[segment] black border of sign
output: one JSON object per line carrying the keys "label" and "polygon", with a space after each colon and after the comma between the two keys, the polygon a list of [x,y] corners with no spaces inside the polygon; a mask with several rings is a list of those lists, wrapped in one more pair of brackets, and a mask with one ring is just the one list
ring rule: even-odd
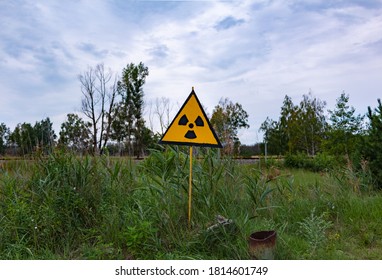
{"label": "black border of sign", "polygon": [[[193,88],[192,90],[188,97],[171,123],[162,137],[159,141],[158,143],[161,144],[170,144],[179,145],[192,146],[213,147],[222,148],[222,146],[212,126],[209,121],[208,117],[207,117],[201,104]],[[186,142],[168,141],[164,141],[162,140],[167,133],[167,131],[171,128],[178,116],[186,105],[192,96],[193,95],[194,95],[197,102],[205,119],[207,122],[209,128],[218,144],[197,143]]]}

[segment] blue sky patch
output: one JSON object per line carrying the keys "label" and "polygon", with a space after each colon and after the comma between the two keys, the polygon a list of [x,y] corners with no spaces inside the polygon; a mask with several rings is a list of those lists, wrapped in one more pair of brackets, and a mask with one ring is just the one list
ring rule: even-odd
{"label": "blue sky patch", "polygon": [[240,25],[245,22],[243,19],[237,19],[231,16],[228,16],[219,22],[215,25],[215,29],[218,31],[229,29],[236,26]]}

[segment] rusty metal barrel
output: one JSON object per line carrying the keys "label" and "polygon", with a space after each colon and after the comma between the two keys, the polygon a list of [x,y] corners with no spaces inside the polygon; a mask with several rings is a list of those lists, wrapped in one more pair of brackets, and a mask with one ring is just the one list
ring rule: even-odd
{"label": "rusty metal barrel", "polygon": [[272,231],[261,231],[255,232],[251,234],[248,240],[249,248],[249,250],[251,257],[261,260],[270,260],[274,259],[274,250],[276,243],[277,234],[276,231],[270,230]]}

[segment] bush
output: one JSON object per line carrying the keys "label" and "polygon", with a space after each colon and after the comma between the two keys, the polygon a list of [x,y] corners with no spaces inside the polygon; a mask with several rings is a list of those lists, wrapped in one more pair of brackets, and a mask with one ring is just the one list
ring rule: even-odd
{"label": "bush", "polygon": [[327,238],[326,235],[326,231],[333,225],[331,221],[326,221],[325,217],[326,213],[322,213],[321,215],[317,216],[315,212],[315,207],[311,212],[309,217],[306,217],[303,221],[298,223],[300,227],[300,230],[302,234],[307,241],[309,245],[312,254],[321,246],[324,244]]}
{"label": "bush", "polygon": [[322,153],[318,154],[314,157],[310,157],[304,153],[299,153],[297,154],[290,154],[286,155],[284,162],[285,167],[290,168],[301,168],[313,171],[315,172],[328,171],[332,169],[338,165],[336,159],[332,156]]}
{"label": "bush", "polygon": [[382,109],[382,104],[380,99],[378,99],[378,106],[373,113],[370,107],[368,109],[368,117],[370,121],[370,126],[368,131],[368,135],[366,139],[366,143],[364,151],[365,158],[368,160],[370,170],[375,181],[375,185],[380,189],[382,188],[382,168],[381,170],[382,162]]}
{"label": "bush", "polygon": [[305,168],[308,160],[308,156],[304,153],[300,153],[296,154],[287,154],[285,157],[284,161],[285,167],[290,168]]}

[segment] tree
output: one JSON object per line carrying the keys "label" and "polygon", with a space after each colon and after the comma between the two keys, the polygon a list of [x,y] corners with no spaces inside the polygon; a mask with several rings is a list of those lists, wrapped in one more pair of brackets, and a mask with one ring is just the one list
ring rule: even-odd
{"label": "tree", "polygon": [[293,104],[292,98],[287,95],[285,95],[281,109],[280,116],[278,121],[274,121],[268,118],[267,118],[265,122],[261,125],[260,130],[266,134],[264,139],[268,145],[268,149],[271,154],[277,154],[279,155],[283,154],[290,153],[298,149],[299,136],[298,131],[298,115],[299,107]]}
{"label": "tree", "polygon": [[369,106],[367,116],[370,122],[369,128],[367,132],[366,144],[364,150],[364,155],[369,164],[369,167],[376,184],[377,188],[382,188],[382,168],[381,170],[382,162],[382,108],[382,104],[380,99],[378,99],[378,107],[374,109],[374,112]]}
{"label": "tree", "polygon": [[294,105],[291,98],[286,95],[283,102],[279,119],[277,122],[267,118],[263,123],[259,129],[264,132],[264,139],[267,143],[269,148],[269,152],[273,154],[283,154],[290,153],[305,152],[309,155],[314,155],[319,151],[320,151],[322,139],[324,139],[327,126],[324,114],[324,108],[326,103],[314,97],[310,93],[307,95],[303,95],[303,100],[301,101],[299,106]]}
{"label": "tree", "polygon": [[214,108],[211,119],[211,123],[213,126],[223,146],[223,153],[231,155],[239,152],[238,150],[240,143],[238,136],[238,130],[242,128],[249,128],[248,119],[248,113],[243,109],[241,104],[237,103],[234,103],[227,98],[220,100],[218,105]]}
{"label": "tree", "polygon": [[149,73],[148,68],[141,62],[137,65],[130,63],[122,70],[122,77],[118,84],[118,92],[122,99],[118,105],[114,109],[115,115],[115,119],[112,124],[113,132],[113,138],[119,142],[124,140],[127,141],[127,147],[130,155],[136,154],[139,158],[143,151],[143,134],[145,126],[145,122],[143,118],[144,94],[143,87]]}
{"label": "tree", "polygon": [[120,101],[113,109],[113,112],[114,116],[113,121],[111,125],[111,133],[110,135],[111,139],[117,141],[118,149],[120,157],[122,154],[124,140],[127,138],[128,133],[126,125],[127,115],[127,111],[125,107],[124,102]]}
{"label": "tree", "polygon": [[360,137],[358,137],[363,131],[363,124],[364,116],[359,115],[355,115],[355,108],[348,105],[349,95],[347,95],[343,92],[337,100],[334,111],[328,110],[330,115],[329,119],[331,123],[329,127],[328,136],[325,142],[325,149],[329,152],[335,155],[344,155],[348,156],[356,151],[356,147]]}
{"label": "tree", "polygon": [[250,157],[261,154],[262,147],[260,147],[264,144],[260,143],[255,143],[257,144],[247,145],[241,145],[240,148],[240,156],[247,157],[247,158]]}
{"label": "tree", "polygon": [[163,98],[157,98],[155,99],[155,103],[150,103],[149,111],[149,115],[150,127],[153,132],[154,130],[154,120],[153,122],[154,117],[156,117],[160,127],[160,135],[163,135],[166,130],[170,124],[170,113],[173,106],[170,103],[170,99],[165,97],[161,97]]}
{"label": "tree", "polygon": [[11,143],[17,146],[20,150],[21,155],[24,155],[29,154],[33,152],[36,146],[36,141],[35,132],[31,124],[29,123],[25,123],[25,122],[22,124],[18,124],[12,133],[10,134],[9,139]]}
{"label": "tree", "polygon": [[87,71],[80,75],[79,78],[81,85],[81,90],[83,95],[82,102],[82,111],[84,114],[90,121],[92,129],[92,136],[93,154],[102,154],[105,147],[110,136],[112,123],[114,118],[113,111],[115,102],[116,104],[117,88],[117,78],[110,69],[106,71],[103,64],[98,64],[95,68],[89,67]]}
{"label": "tree", "polygon": [[279,133],[278,136],[280,140],[280,148],[281,154],[290,153],[298,149],[298,144],[299,140],[298,129],[299,124],[298,121],[298,114],[299,110],[298,106],[294,105],[292,98],[287,95],[285,95],[283,103],[281,110],[280,117],[278,125],[279,129]]}
{"label": "tree", "polygon": [[4,154],[5,153],[6,143],[7,143],[10,132],[9,128],[4,124],[6,123],[1,123],[0,126],[0,154]]}
{"label": "tree", "polygon": [[48,153],[52,151],[54,146],[55,139],[57,138],[53,129],[53,124],[48,117],[46,119],[39,121],[41,122],[36,122],[33,128],[36,139],[35,138],[36,147],[44,153]]}
{"label": "tree", "polygon": [[142,144],[145,150],[144,152],[147,152],[148,149],[153,148],[154,148],[160,139],[157,135],[154,135],[153,131],[150,129],[146,127],[143,128],[142,137]]}
{"label": "tree", "polygon": [[56,137],[55,133],[53,129],[53,125],[49,118],[36,122],[34,126],[29,123],[18,124],[14,130],[9,136],[9,143],[19,148],[22,155],[30,154],[36,151],[40,151],[44,153],[48,153],[52,151],[54,146]]}
{"label": "tree", "polygon": [[284,138],[283,133],[280,127],[280,122],[275,121],[267,117],[266,119],[261,125],[259,130],[264,132],[264,142],[266,143],[267,147],[267,152],[270,154],[278,155],[285,154],[286,150],[285,145],[286,147],[288,143],[288,139]]}
{"label": "tree", "polygon": [[313,156],[320,151],[321,143],[325,136],[327,125],[324,113],[324,109],[326,105],[326,102],[321,100],[314,97],[310,93],[307,95],[303,95],[303,99],[300,104],[297,114],[297,126],[298,130],[296,130],[298,139],[297,142],[305,152],[309,155]]}
{"label": "tree", "polygon": [[91,142],[90,133],[91,135],[90,129],[91,125],[89,122],[85,122],[76,114],[67,114],[67,120],[63,123],[61,125],[59,144],[67,147],[74,151],[82,153],[86,151],[89,147]]}

